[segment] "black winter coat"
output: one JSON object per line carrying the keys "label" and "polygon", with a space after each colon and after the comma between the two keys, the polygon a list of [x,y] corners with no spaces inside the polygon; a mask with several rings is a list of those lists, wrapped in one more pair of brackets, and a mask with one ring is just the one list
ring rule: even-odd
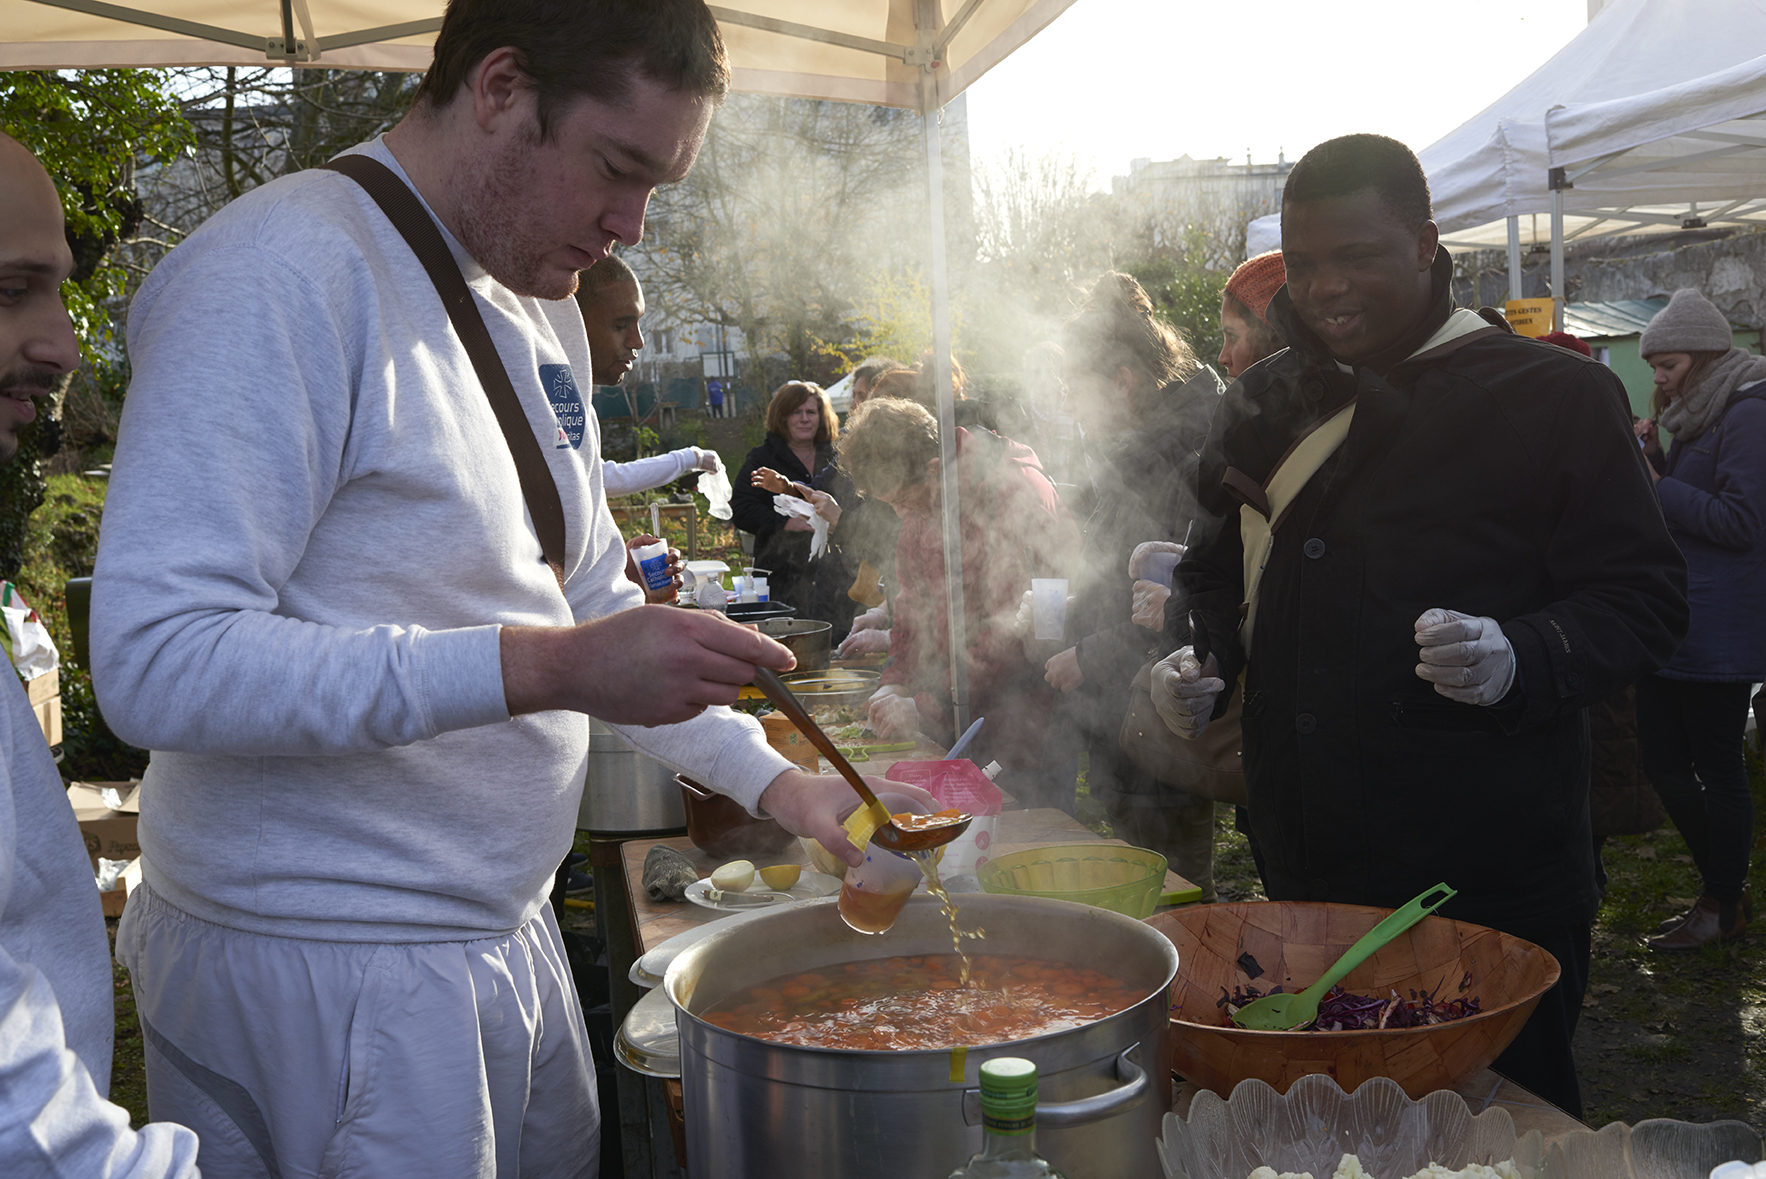
{"label": "black winter coat", "polygon": [[732,524],[755,535],[754,566],[770,570],[769,593],[772,600],[794,606],[801,617],[808,617],[812,605],[814,572],[809,557],[811,533],[785,531],[786,518],[773,508],[773,493],[752,485],[752,476],[760,467],[769,467],[790,480],[808,485],[832,460],[832,449],[826,444],[818,444],[814,471],[807,470],[782,436],[769,432],[760,444],[750,451],[732,486]]}
{"label": "black winter coat", "polygon": [[[1346,375],[1295,315],[1284,288],[1272,304],[1272,318],[1291,347],[1250,368],[1229,391],[1202,457],[1201,503],[1221,524],[1182,563],[1177,576],[1229,686],[1246,660],[1236,632],[1243,583],[1238,502],[1222,480],[1232,467],[1260,486],[1303,429],[1357,398],[1349,436],[1295,499],[1266,564],[1246,684],[1243,752],[1253,833],[1264,854],[1269,896],[1394,906],[1441,880],[1460,890],[1443,914],[1485,924],[1590,921],[1597,906],[1589,823],[1587,707],[1664,664],[1687,630],[1686,567],[1665,526],[1608,368],[1495,325],[1410,356],[1382,376],[1364,367]],[[1518,670],[1510,695],[1491,708],[1451,702],[1416,675],[1415,619],[1432,606],[1495,618],[1515,650]],[[1449,313],[1444,250],[1436,261],[1436,304],[1417,341]],[[1189,637],[1175,609],[1168,628]]]}

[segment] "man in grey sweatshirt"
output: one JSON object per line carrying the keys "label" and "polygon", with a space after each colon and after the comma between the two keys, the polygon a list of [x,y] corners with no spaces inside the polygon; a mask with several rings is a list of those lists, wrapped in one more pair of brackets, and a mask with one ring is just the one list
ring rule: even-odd
{"label": "man in grey sweatshirt", "polygon": [[145,878],[118,931],[143,1021],[153,1112],[196,1124],[209,1166],[228,1174],[595,1175],[599,1118],[586,1036],[546,894],[572,838],[591,714],[619,727],[637,748],[856,861],[837,819],[853,799],[841,779],[800,773],[766,745],[757,723],[728,709],[756,666],[789,667],[786,649],[712,614],[642,604],[606,503],[595,422],[580,393],[591,364],[574,285],[615,240],[636,243],[650,191],[687,173],[729,75],[714,20],[699,0],[452,0],[414,111],[389,134],[357,148],[414,189],[458,263],[559,490],[567,523],[560,583],[544,560],[508,447],[464,348],[422,266],[363,188],[326,169],[281,178],[236,200],[175,249],[142,286],[128,319],[132,379],[111,481],[93,593],[94,687],[116,734],[153,751],[140,822]]}
{"label": "man in grey sweatshirt", "polygon": [[[187,1179],[195,1176],[196,1138],[183,1126],[156,1124],[132,1132],[126,1111],[108,1102],[114,1017],[110,953],[90,861],[44,736],[18,677],[9,663],[0,668],[0,1173],[12,1179],[80,1176],[95,1179]],[[62,208],[54,184],[32,154],[16,141],[0,133],[0,462],[10,461],[18,450],[18,432],[36,418],[35,398],[49,395],[62,376],[79,364],[78,343],[58,291],[74,265],[63,231]]]}

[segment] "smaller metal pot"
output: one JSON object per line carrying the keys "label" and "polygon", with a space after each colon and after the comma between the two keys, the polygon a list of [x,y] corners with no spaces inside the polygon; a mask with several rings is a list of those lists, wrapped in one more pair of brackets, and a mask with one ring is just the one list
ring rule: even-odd
{"label": "smaller metal pot", "polygon": [[680,785],[689,839],[699,849],[715,859],[749,858],[770,856],[788,846],[794,836],[773,819],[755,819],[735,800],[715,793],[684,775],[677,775],[675,779]]}
{"label": "smaller metal pot", "polygon": [[797,661],[796,672],[825,671],[830,665],[832,625],[825,621],[789,619],[766,619],[759,623],[760,633],[777,641],[791,650]]}
{"label": "smaller metal pot", "polygon": [[597,718],[589,717],[590,737],[585,783],[577,821],[578,828],[601,833],[627,833],[677,831],[686,825],[686,817],[671,769],[633,749],[619,732]]}

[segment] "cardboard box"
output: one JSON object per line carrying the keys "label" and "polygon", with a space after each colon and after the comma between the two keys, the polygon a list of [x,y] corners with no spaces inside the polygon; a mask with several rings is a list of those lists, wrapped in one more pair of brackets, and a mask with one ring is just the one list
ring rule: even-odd
{"label": "cardboard box", "polygon": [[60,744],[62,740],[62,718],[58,671],[53,670],[24,682],[28,697],[48,744],[52,746]]}
{"label": "cardboard box", "polygon": [[[86,844],[94,873],[99,858],[115,860],[134,860],[140,856],[137,827],[139,816],[139,781],[122,782],[72,783],[68,789],[68,796]],[[121,796],[119,808],[114,809],[106,803],[102,792],[107,788],[115,790]]]}
{"label": "cardboard box", "polygon": [[108,918],[118,917],[122,915],[127,899],[142,883],[142,860],[137,857],[119,877],[116,888],[99,893],[103,915]]}

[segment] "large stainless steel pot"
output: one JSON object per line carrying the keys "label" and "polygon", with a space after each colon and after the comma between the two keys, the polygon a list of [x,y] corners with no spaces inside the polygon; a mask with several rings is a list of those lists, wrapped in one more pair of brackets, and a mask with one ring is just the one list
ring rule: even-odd
{"label": "large stainless steel pot", "polygon": [[674,777],[674,771],[633,749],[616,730],[591,716],[585,784],[578,816],[578,828],[600,833],[645,833],[681,830],[687,825],[685,811]]}
{"label": "large stainless steel pot", "polygon": [[736,990],[788,973],[901,954],[950,952],[950,933],[942,911],[931,898],[914,898],[890,932],[873,938],[850,930],[838,917],[833,901],[782,908],[708,937],[679,954],[666,973],[664,988],[676,1007],[689,1174],[733,1179],[804,1175],[856,1177],[948,1174],[980,1148],[979,1067],[985,1059],[1021,1055],[1039,1068],[1038,1147],[1058,1167],[1073,1175],[1141,1179],[1161,1173],[1154,1143],[1171,1102],[1167,1006],[1178,957],[1170,941],[1143,923],[1101,909],[1048,899],[962,894],[961,926],[986,928],[979,952],[1024,955],[1107,970],[1145,990],[1145,999],[1127,1011],[1069,1031],[964,1051],[840,1051],[778,1044],[726,1031],[700,1019],[698,1014]]}

